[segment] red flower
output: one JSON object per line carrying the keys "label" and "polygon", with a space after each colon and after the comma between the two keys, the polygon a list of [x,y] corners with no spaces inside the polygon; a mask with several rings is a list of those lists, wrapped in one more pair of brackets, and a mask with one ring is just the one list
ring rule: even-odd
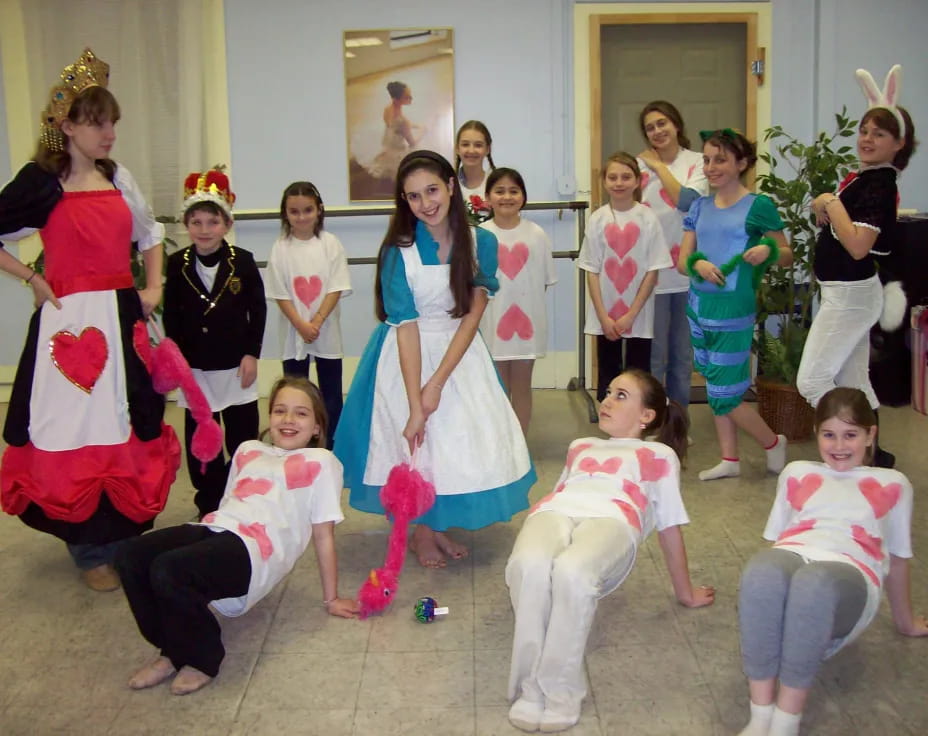
{"label": "red flower", "polygon": [[488,203],[478,195],[474,194],[469,196],[469,201],[472,207],[476,211],[485,210],[489,209]]}

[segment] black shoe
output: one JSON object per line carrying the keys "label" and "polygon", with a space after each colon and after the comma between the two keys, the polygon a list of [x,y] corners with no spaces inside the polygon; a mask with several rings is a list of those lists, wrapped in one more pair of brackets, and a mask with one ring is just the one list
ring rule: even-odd
{"label": "black shoe", "polygon": [[874,452],[873,465],[876,467],[892,469],[895,465],[896,460],[895,455],[881,447],[877,446]]}

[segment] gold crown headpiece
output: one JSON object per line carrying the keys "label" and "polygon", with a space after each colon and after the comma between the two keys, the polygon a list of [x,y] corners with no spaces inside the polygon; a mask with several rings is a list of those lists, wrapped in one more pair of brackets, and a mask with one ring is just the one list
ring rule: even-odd
{"label": "gold crown headpiece", "polygon": [[67,117],[74,101],[81,92],[90,87],[96,86],[107,87],[109,79],[109,65],[97,57],[88,46],[73,64],[66,66],[60,74],[61,83],[52,88],[48,105],[42,111],[40,141],[52,151],[64,151],[64,138],[60,128],[61,124]]}
{"label": "gold crown headpiece", "polygon": [[192,172],[186,178],[184,184],[184,196],[183,211],[185,212],[194,205],[203,202],[211,202],[217,205],[231,218],[232,214],[232,209],[236,196],[231,190],[228,176],[223,172],[224,166],[218,164],[211,169],[203,172]]}

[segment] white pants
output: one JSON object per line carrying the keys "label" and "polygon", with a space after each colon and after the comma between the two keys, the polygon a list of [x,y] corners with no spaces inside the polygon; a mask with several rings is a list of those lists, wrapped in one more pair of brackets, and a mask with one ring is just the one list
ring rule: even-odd
{"label": "white pants", "polygon": [[564,714],[578,714],[586,691],[583,663],[586,644],[599,598],[611,592],[622,582],[634,563],[636,547],[631,531],[619,520],[608,518],[572,518],[553,511],[544,511],[529,517],[521,529],[506,567],[505,576],[515,614],[515,626],[508,694],[510,701],[518,697],[545,704],[545,709]]}
{"label": "white pants", "polygon": [[814,408],[826,392],[837,386],[857,388],[864,392],[871,407],[875,409],[880,405],[870,381],[869,372],[869,332],[881,315],[883,300],[882,286],[876,275],[864,281],[842,282],[821,282],[820,308],[812,324],[803,352],[797,378],[797,389]]}

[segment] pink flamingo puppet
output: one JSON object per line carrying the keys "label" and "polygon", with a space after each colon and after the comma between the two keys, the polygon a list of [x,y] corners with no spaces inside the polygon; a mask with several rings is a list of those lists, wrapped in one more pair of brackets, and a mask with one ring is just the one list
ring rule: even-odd
{"label": "pink flamingo puppet", "polygon": [[415,454],[411,463],[404,463],[393,468],[380,492],[380,499],[388,517],[392,520],[387,552],[383,566],[372,570],[358,592],[361,619],[383,612],[395,598],[400,575],[405,559],[409,525],[412,520],[420,516],[430,509],[435,499],[435,487],[414,468]]}

